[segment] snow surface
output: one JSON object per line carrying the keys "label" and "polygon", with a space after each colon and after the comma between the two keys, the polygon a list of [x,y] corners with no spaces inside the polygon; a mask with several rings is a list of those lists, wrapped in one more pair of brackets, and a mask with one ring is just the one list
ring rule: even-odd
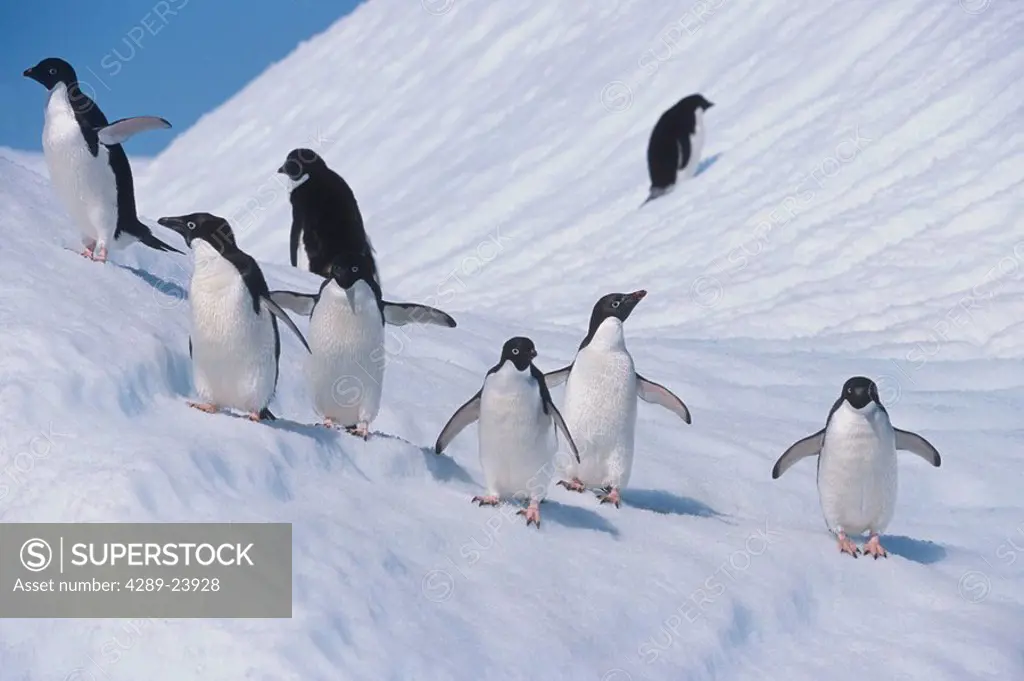
{"label": "snow surface", "polygon": [[[669,9],[655,0],[585,3],[373,0],[296,51],[176,139],[137,182],[144,218],[205,210],[231,217],[241,246],[260,260],[272,287],[315,291],[315,278],[287,266],[289,204],[277,168],[292,147],[312,146],[354,187],[376,249],[386,298],[438,305],[458,319],[458,328],[390,327],[383,407],[369,442],[314,428],[298,340],[284,333],[275,425],[190,411],[186,259],[132,247],[103,267],[64,249],[78,238],[44,178],[0,158],[3,365],[0,521],[282,521],[294,523],[294,617],[279,620],[0,620],[0,676],[4,681],[97,680],[581,679],[1004,680],[1024,678],[1024,513],[1020,415],[1024,400],[1024,156],[1021,15],[1015,3],[983,0],[887,3],[709,1]],[[621,509],[552,487],[539,532],[508,510],[479,509],[468,502],[482,488],[473,427],[439,459],[429,448],[452,411],[476,391],[507,337],[532,336],[544,371],[571,362],[595,301],[603,292],[649,291],[625,326],[638,372],[673,389],[691,407],[693,425],[641,402],[634,473]],[[941,469],[903,453],[897,513],[883,541],[892,555],[882,562],[841,556],[823,527],[810,460],[773,482],[770,467],[791,441],[819,429],[845,378],[873,376],[896,425],[925,435],[943,454]],[[712,100],[702,173],[644,208],[646,138],[661,110],[697,90]]]}

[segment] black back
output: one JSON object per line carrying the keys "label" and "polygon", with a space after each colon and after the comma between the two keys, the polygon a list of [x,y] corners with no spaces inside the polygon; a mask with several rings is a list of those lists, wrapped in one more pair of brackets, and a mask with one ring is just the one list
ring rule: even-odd
{"label": "black back", "polygon": [[[69,63],[59,58],[51,57],[42,60],[35,66],[27,70],[24,74],[50,89],[60,83],[65,85],[69,101],[90,154],[94,157],[98,156],[100,143],[97,130],[108,125],[109,121],[94,100],[83,91],[75,70]],[[120,144],[106,145],[109,153],[109,164],[115,176],[118,208],[118,220],[114,235],[115,240],[123,230],[134,235],[138,232],[136,226],[141,224],[138,219],[134,191],[133,176],[127,156]]]}
{"label": "black back", "polygon": [[650,137],[647,152],[648,167],[652,188],[665,188],[675,183],[680,163],[680,149],[683,157],[681,165],[686,167],[691,153],[690,137],[696,132],[696,121],[695,112],[698,108],[704,110],[714,105],[699,94],[692,94],[682,99],[663,113],[655,124]]}
{"label": "black back", "polygon": [[[304,175],[309,178],[291,191],[292,221],[290,237],[290,254],[292,266],[297,266],[297,248],[304,247],[308,258],[310,271],[329,278],[332,260],[343,251],[361,252],[365,247],[372,254],[361,213],[353,191],[344,179],[328,167],[321,157],[311,149],[293,149],[277,172],[285,173],[292,181],[299,181]],[[372,277],[376,278],[376,265],[374,261]],[[300,232],[303,244],[299,243]]]}

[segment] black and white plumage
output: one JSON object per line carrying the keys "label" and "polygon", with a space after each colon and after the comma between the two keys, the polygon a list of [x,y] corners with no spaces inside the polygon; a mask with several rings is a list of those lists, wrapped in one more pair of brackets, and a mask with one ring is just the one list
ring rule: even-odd
{"label": "black and white plumage", "polygon": [[579,461],[579,453],[569,429],[552,400],[542,373],[533,363],[537,353],[532,340],[525,337],[514,337],[504,343],[499,361],[485,375],[483,386],[475,395],[457,409],[442,430],[435,444],[435,452],[439,455],[461,431],[478,420],[479,457],[485,478],[487,495],[472,498],[481,505],[496,505],[502,501],[516,499],[527,501],[528,507],[518,512],[526,516],[527,524],[540,524],[539,504],[545,498],[555,471],[555,455],[558,450],[557,432],[561,433],[575,459]]}
{"label": "black and white plumage", "polygon": [[186,215],[159,218],[158,223],[179,233],[192,250],[194,266],[190,283],[189,298],[192,322],[189,345],[195,387],[201,401],[189,405],[211,414],[222,408],[231,408],[247,412],[252,420],[275,419],[268,406],[275,393],[279,371],[280,341],[277,320],[283,321],[309,351],[308,344],[295,324],[272,298],[264,275],[254,259],[239,249],[230,226],[225,219],[208,213],[195,213]]}
{"label": "black and white plumage", "polygon": [[23,73],[49,90],[42,140],[43,150],[51,181],[57,194],[82,234],[83,255],[98,261],[106,261],[109,250],[136,241],[156,250],[183,253],[154,236],[151,231],[137,216],[132,172],[121,142],[141,131],[170,128],[170,123],[160,117],[144,116],[123,119],[110,123],[95,102],[82,91],[76,72],[70,64],[60,58],[46,58]]}
{"label": "black and white plumage", "polygon": [[792,444],[774,464],[772,478],[777,479],[800,459],[817,455],[817,482],[820,503],[827,527],[837,538],[840,550],[856,557],[860,551],[848,537],[870,533],[869,541],[864,545],[864,553],[877,557],[888,555],[878,539],[893,517],[897,496],[898,483],[897,450],[905,450],[920,456],[937,468],[942,460],[935,447],[918,434],[892,427],[887,411],[880,401],[876,384],[867,377],[856,376],[847,380],[829,413],[824,428]]}
{"label": "black and white plumage", "polygon": [[636,372],[633,359],[625,344],[623,324],[635,307],[647,295],[645,290],[628,293],[612,293],[602,296],[593,307],[588,332],[579,347],[573,363],[545,375],[546,384],[552,388],[566,382],[562,412],[580,450],[580,460],[577,465],[570,461],[560,472],[566,477],[557,484],[571,491],[581,492],[589,488],[598,488],[600,502],[620,506],[620,490],[628,485],[633,465],[637,399],[664,407],[681,418],[687,424],[691,423],[690,412],[681,399],[665,387],[647,379]]}
{"label": "black and white plumage", "polygon": [[651,184],[649,194],[644,204],[671,191],[679,179],[690,178],[695,174],[700,162],[705,138],[704,112],[715,105],[699,94],[693,94],[684,98],[663,113],[656,123],[650,136],[647,151],[648,170]]}
{"label": "black and white plumage", "polygon": [[335,257],[344,252],[369,251],[373,268],[372,276],[380,285],[380,279],[373,257],[373,251],[354,192],[342,177],[327,166],[323,159],[311,149],[300,148],[291,150],[278,172],[286,175],[293,183],[290,194],[292,210],[289,251],[291,265],[330,278],[330,268]]}
{"label": "black and white plumage", "polygon": [[384,325],[431,324],[451,328],[457,325],[451,316],[435,308],[411,303],[395,303],[383,300],[379,285],[373,277],[374,265],[368,249],[358,252],[342,252],[335,256],[326,279],[316,294],[306,294],[287,291],[272,291],[269,296],[282,307],[310,318],[308,331],[311,355],[307,363],[307,377],[316,410],[323,418],[325,427],[340,425],[353,434],[367,439],[370,425],[379,412],[386,361]]}

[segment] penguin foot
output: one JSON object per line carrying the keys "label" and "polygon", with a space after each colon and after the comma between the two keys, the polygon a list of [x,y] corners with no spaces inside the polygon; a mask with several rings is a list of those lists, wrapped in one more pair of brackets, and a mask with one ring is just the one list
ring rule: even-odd
{"label": "penguin foot", "polygon": [[345,428],[347,433],[360,437],[366,441],[370,435],[368,422],[360,422],[355,426],[349,426]]}
{"label": "penguin foot", "polygon": [[331,418],[324,418],[323,422],[317,424],[318,426],[330,429],[333,429],[335,425]]}
{"label": "penguin foot", "polygon": [[79,254],[88,259],[93,259],[93,251],[90,247],[85,247]]}
{"label": "penguin foot", "polygon": [[600,504],[610,503],[614,504],[616,508],[619,508],[621,501],[618,489],[615,487],[609,487],[598,493],[597,497],[600,501]]}
{"label": "penguin foot", "polygon": [[854,542],[849,539],[844,533],[840,533],[837,539],[839,548],[841,553],[847,553],[856,558],[857,558],[860,551]]}
{"label": "penguin foot", "polygon": [[584,492],[586,488],[584,484],[579,479],[574,477],[571,481],[560,480],[555,486],[564,486],[568,491],[572,491],[580,493]]}
{"label": "penguin foot", "polygon": [[866,555],[872,555],[876,560],[880,557],[888,557],[887,551],[881,546],[878,534],[872,534],[863,548],[863,553]]}
{"label": "penguin foot", "polygon": [[209,414],[215,414],[218,410],[217,406],[213,404],[207,403],[198,403],[189,401],[188,403],[189,407],[202,411]]}
{"label": "penguin foot", "polygon": [[493,495],[488,495],[486,496],[474,496],[471,501],[471,503],[478,503],[478,506],[482,507],[486,505],[489,506],[497,506],[500,502],[499,496]]}
{"label": "penguin foot", "polygon": [[524,515],[526,518],[528,528],[532,522],[539,529],[540,525],[540,516],[539,507],[537,502],[531,502],[527,508],[521,509],[517,512],[517,515]]}
{"label": "penguin foot", "polygon": [[108,253],[107,252],[107,248],[104,246],[99,246],[94,253],[93,260],[97,262],[106,262]]}

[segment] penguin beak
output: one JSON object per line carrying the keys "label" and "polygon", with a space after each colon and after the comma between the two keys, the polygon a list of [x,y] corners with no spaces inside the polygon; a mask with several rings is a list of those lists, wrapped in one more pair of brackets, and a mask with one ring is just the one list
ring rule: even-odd
{"label": "penguin beak", "polygon": [[706,106],[705,109],[709,109],[713,107],[714,105],[714,103],[709,101]]}
{"label": "penguin beak", "polygon": [[629,294],[629,295],[632,300],[637,303],[644,298],[647,294],[646,290],[639,290]]}
{"label": "penguin beak", "polygon": [[538,355],[537,351],[534,349],[532,349],[530,355],[531,359],[536,358]]}
{"label": "penguin beak", "polygon": [[30,67],[23,72],[23,76],[31,78],[33,78],[33,72],[34,72],[32,67]]}
{"label": "penguin beak", "polygon": [[156,221],[160,225],[166,227],[184,237],[186,232],[185,225],[186,221],[181,217],[161,217]]}
{"label": "penguin beak", "polygon": [[277,173],[279,173],[286,174],[287,172],[286,167],[287,163],[281,165],[277,171]]}

